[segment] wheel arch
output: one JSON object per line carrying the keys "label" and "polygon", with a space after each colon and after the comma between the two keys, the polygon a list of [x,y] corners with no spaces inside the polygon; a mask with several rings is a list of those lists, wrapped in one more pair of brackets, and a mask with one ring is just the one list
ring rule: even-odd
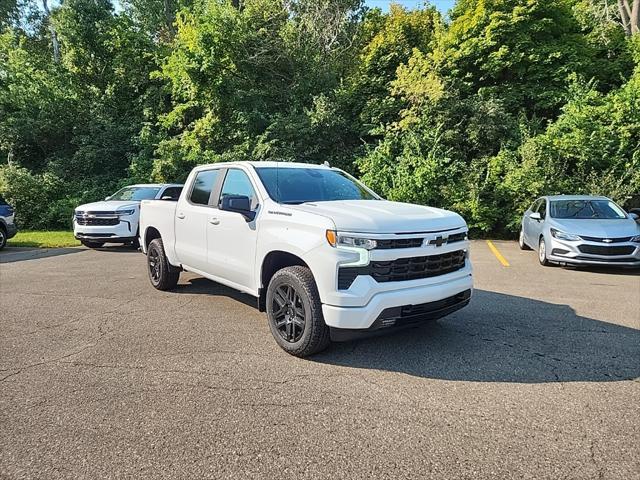
{"label": "wheel arch", "polygon": [[154,227],[150,226],[145,230],[144,243],[144,250],[147,251],[148,247],[152,240],[159,238],[161,239],[162,237],[159,231],[159,230]]}
{"label": "wheel arch", "polygon": [[260,284],[258,300],[258,305],[259,311],[265,311],[266,307],[266,291],[270,281],[274,274],[283,268],[293,266],[302,266],[310,269],[309,265],[300,257],[292,253],[280,250],[272,250],[264,258],[261,265],[260,274]]}

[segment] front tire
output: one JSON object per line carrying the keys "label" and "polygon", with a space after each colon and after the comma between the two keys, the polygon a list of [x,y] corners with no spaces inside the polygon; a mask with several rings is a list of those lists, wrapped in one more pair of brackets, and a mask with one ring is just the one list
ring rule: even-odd
{"label": "front tire", "polygon": [[0,250],[4,249],[5,245],[6,247],[7,239],[7,234],[3,226],[0,226]]}
{"label": "front tire", "polygon": [[547,258],[546,249],[546,244],[544,238],[545,237],[540,237],[538,249],[538,255],[539,263],[543,266],[548,266],[551,264],[550,263]]}
{"label": "front tire", "polygon": [[519,234],[519,241],[518,239],[519,247],[522,250],[531,250],[531,248],[525,243],[524,238],[524,233],[522,227]]}
{"label": "front tire", "polygon": [[82,245],[86,246],[86,247],[94,249],[99,248],[101,248],[104,244],[104,242],[100,242],[84,241],[85,240],[81,241]]}
{"label": "front tire", "polygon": [[157,289],[164,291],[174,289],[179,281],[180,269],[174,266],[169,263],[165,253],[162,240],[159,237],[151,241],[147,249],[147,261],[149,277],[152,285]]}
{"label": "front tire", "polygon": [[329,329],[324,321],[319,294],[312,273],[308,268],[301,266],[285,267],[274,274],[268,286],[266,296],[266,307],[269,324],[273,337],[281,348],[290,354],[299,357],[305,357],[319,352],[327,348],[330,343]]}

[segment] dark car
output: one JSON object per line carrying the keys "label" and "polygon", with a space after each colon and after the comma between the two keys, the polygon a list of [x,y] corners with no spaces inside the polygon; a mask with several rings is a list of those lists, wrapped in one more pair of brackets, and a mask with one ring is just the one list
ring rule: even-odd
{"label": "dark car", "polygon": [[14,220],[14,210],[0,195],[0,249],[4,248],[8,239],[12,238],[17,232],[17,227]]}

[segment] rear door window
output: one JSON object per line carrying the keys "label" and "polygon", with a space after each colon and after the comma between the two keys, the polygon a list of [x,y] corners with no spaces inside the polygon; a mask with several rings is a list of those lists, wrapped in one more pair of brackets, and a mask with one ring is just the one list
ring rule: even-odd
{"label": "rear door window", "polygon": [[209,205],[210,197],[219,173],[219,169],[214,169],[212,170],[204,170],[197,173],[192,188],[189,199],[191,203],[198,205]]}

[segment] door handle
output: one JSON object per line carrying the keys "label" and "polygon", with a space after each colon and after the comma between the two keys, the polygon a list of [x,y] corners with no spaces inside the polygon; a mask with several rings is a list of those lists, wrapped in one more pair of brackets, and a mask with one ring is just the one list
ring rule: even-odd
{"label": "door handle", "polygon": [[183,219],[185,218],[185,214],[183,213],[179,213],[175,216],[179,219]]}
{"label": "door handle", "polygon": [[217,218],[211,218],[210,220],[209,218],[209,223],[213,224],[214,225],[218,225],[220,222],[221,221]]}

